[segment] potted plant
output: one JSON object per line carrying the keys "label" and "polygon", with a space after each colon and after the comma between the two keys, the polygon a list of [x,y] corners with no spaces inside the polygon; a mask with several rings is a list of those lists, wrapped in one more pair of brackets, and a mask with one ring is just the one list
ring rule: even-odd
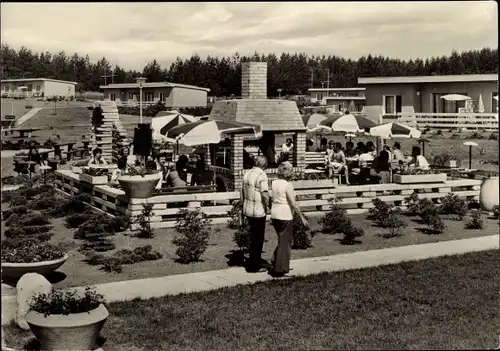
{"label": "potted plant", "polygon": [[326,173],[297,173],[292,177],[291,182],[295,189],[308,189],[329,188],[336,187],[338,184],[336,179],[329,179]]}
{"label": "potted plant", "polygon": [[434,174],[429,170],[420,170],[412,169],[410,170],[404,171],[398,174],[393,174],[393,182],[400,184],[407,184],[430,183],[441,183],[446,182],[447,178],[447,173],[438,173]]}
{"label": "potted plant", "polygon": [[39,342],[42,350],[91,350],[95,348],[98,336],[109,314],[104,304],[104,297],[88,286],[83,293],[75,290],[54,290],[46,295],[42,293],[34,296],[29,304],[30,308],[26,316],[26,320],[31,330]]}
{"label": "potted plant", "polygon": [[88,183],[92,185],[104,185],[108,183],[108,176],[109,170],[105,168],[98,168],[91,167],[87,168],[82,168],[82,173],[80,173],[79,178],[82,182],[84,182]]}
{"label": "potted plant", "polygon": [[16,239],[11,240],[3,239],[1,245],[2,252],[1,259],[2,278],[9,280],[16,280],[26,273],[32,273],[47,274],[51,273],[63,265],[68,258],[68,255],[58,247],[45,242],[41,242],[37,239],[26,239],[22,240]]}
{"label": "potted plant", "polygon": [[147,198],[152,196],[154,190],[160,179],[160,173],[156,170],[150,168],[146,166],[129,166],[127,174],[119,177],[118,180],[123,191],[124,191],[128,198]]}

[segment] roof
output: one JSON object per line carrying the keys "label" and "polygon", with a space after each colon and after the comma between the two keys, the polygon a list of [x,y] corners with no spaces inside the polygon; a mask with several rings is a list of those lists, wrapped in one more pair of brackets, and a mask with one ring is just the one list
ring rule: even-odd
{"label": "roof", "polygon": [[325,96],[324,99],[331,100],[366,100],[366,97],[364,96]]}
{"label": "roof", "polygon": [[49,78],[21,78],[17,79],[5,79],[1,80],[1,83],[20,83],[24,82],[43,81],[49,81],[53,82],[69,84],[75,85],[79,84],[76,82],[66,81],[53,79]]}
{"label": "roof", "polygon": [[366,91],[366,88],[362,87],[355,87],[353,88],[309,88],[308,91],[311,92],[328,92],[326,91],[335,92],[342,92],[357,91],[361,92]]}
{"label": "roof", "polygon": [[493,82],[498,81],[498,74],[471,74],[467,75],[445,75],[423,76],[412,76],[390,77],[358,77],[358,84],[395,84],[428,83],[439,83],[462,82]]}
{"label": "roof", "polygon": [[[203,90],[209,92],[211,89],[196,86],[167,82],[147,82],[143,84],[143,88],[175,88],[173,87],[182,88],[196,90]],[[139,89],[139,83],[122,83],[120,84],[112,84],[104,85],[100,86],[100,89]]]}

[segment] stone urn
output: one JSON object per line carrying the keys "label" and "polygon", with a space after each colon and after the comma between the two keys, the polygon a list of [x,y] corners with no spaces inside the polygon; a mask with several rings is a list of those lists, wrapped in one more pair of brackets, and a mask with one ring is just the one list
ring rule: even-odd
{"label": "stone urn", "polygon": [[46,275],[51,273],[60,267],[65,263],[68,258],[68,254],[65,254],[64,256],[58,259],[49,261],[34,262],[30,263],[1,263],[2,277],[5,280],[14,280],[18,279],[27,273],[37,273],[42,275]]}
{"label": "stone urn", "polygon": [[499,176],[484,179],[480,191],[480,201],[481,209],[487,211],[492,211],[493,207],[499,205]]}
{"label": "stone urn", "polygon": [[147,198],[152,196],[154,190],[161,178],[161,173],[154,173],[156,174],[138,175],[132,175],[134,176],[126,175],[121,176],[117,179],[128,198]]}
{"label": "stone urn", "polygon": [[28,311],[26,315],[26,320],[31,330],[39,342],[42,350],[52,351],[59,350],[92,350],[95,348],[98,336],[105,323],[109,313],[105,306],[102,303],[99,307],[88,312],[65,315],[50,315],[46,316],[33,310]]}

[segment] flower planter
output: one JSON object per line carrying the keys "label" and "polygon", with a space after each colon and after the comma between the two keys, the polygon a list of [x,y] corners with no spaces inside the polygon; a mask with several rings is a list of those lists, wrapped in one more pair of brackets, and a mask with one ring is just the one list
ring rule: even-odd
{"label": "flower planter", "polygon": [[79,176],[80,181],[91,184],[92,185],[104,185],[108,184],[108,177],[107,175],[101,176],[92,176],[87,174],[81,173]]}
{"label": "flower planter", "polygon": [[160,174],[156,173],[143,176],[138,175],[134,176],[130,176],[126,175],[119,177],[118,180],[123,191],[124,191],[128,198],[147,198],[152,196],[154,190],[160,179]]}
{"label": "flower planter", "polygon": [[321,179],[317,180],[297,180],[291,181],[292,185],[293,185],[294,189],[305,189],[324,188],[328,188],[337,186],[337,185],[333,179]]}
{"label": "flower planter", "polygon": [[44,275],[50,274],[64,264],[68,257],[67,253],[61,258],[56,260],[28,263],[1,263],[2,278],[12,280],[18,279],[27,273],[36,273]]}
{"label": "flower planter", "polygon": [[78,313],[67,315],[49,315],[46,317],[42,314],[32,310],[28,311],[26,318],[28,325],[39,342],[42,350],[52,351],[59,350],[91,350],[95,348],[97,339],[102,328],[109,314],[105,306],[101,304],[99,307],[86,313]]}
{"label": "flower planter", "polygon": [[409,175],[393,174],[393,183],[406,184],[430,183],[441,183],[446,182],[447,178],[446,173],[440,173],[436,174],[423,174]]}
{"label": "flower planter", "polygon": [[495,205],[499,205],[499,177],[491,177],[493,178],[488,178],[484,180],[481,186],[480,193],[480,203],[482,210],[488,211],[492,211],[492,210]]}

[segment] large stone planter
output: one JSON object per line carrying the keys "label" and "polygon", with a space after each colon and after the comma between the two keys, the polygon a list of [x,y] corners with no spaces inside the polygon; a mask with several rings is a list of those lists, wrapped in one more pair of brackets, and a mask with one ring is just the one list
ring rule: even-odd
{"label": "large stone planter", "polygon": [[99,334],[109,314],[105,306],[101,304],[99,307],[87,313],[79,313],[67,315],[50,315],[46,317],[42,314],[31,310],[26,314],[26,320],[33,333],[39,342],[42,350],[52,351],[59,350],[90,350],[94,349]]}
{"label": "large stone planter", "polygon": [[441,173],[437,174],[427,174],[409,175],[393,174],[393,183],[406,184],[430,183],[441,183],[446,182],[447,178],[446,173]]}
{"label": "large stone planter", "polygon": [[336,183],[334,179],[322,179],[318,180],[297,180],[291,181],[292,185],[293,185],[294,189],[305,189],[326,188],[330,188],[335,187],[339,184],[337,183]]}
{"label": "large stone planter", "polygon": [[107,175],[101,176],[92,176],[87,174],[81,173],[79,176],[80,181],[93,185],[104,185],[108,184],[108,177]]}
{"label": "large stone planter", "polygon": [[46,275],[51,273],[57,269],[65,263],[68,258],[66,253],[62,258],[55,260],[30,263],[1,263],[2,279],[9,280],[14,280],[18,279],[27,273],[37,273],[42,275]]}
{"label": "large stone planter", "polygon": [[499,204],[499,177],[492,177],[484,180],[481,186],[480,193],[480,204],[482,209],[486,211],[492,211],[493,207]]}
{"label": "large stone planter", "polygon": [[152,196],[154,190],[158,183],[160,179],[160,173],[155,173],[157,174],[153,174],[142,176],[139,175],[135,176],[131,176],[125,175],[118,178],[118,182],[128,198],[147,198]]}

